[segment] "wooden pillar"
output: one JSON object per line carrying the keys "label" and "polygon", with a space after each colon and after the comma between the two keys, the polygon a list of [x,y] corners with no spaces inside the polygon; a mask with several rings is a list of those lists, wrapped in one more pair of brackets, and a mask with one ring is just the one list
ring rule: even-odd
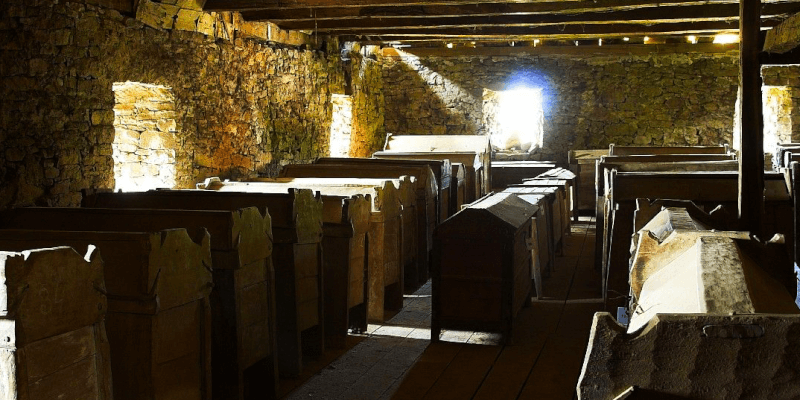
{"label": "wooden pillar", "polygon": [[740,103],[741,129],[740,141],[739,186],[739,214],[741,228],[756,233],[761,232],[764,203],[764,165],[762,99],[761,89],[762,85],[759,57],[760,0],[740,0],[740,84],[742,96]]}

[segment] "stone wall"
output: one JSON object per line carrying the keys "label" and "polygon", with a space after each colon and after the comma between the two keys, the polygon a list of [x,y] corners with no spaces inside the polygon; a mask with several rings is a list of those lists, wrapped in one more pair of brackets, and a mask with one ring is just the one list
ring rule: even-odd
{"label": "stone wall", "polygon": [[767,139],[771,136],[776,143],[800,143],[800,66],[793,65],[785,66],[766,66],[762,68],[764,112],[765,138],[765,151],[769,151]]}
{"label": "stone wall", "polygon": [[353,96],[353,116],[352,137],[350,152],[350,157],[370,157],[373,153],[382,149],[384,144],[386,132],[385,128],[384,89],[381,64],[377,56],[377,47],[369,46],[358,52],[351,53],[351,64],[353,71],[351,78],[351,84]]}
{"label": "stone wall", "polygon": [[[198,180],[208,176],[236,177],[258,173],[275,174],[280,164],[307,161],[327,153],[331,116],[331,93],[344,93],[344,76],[336,42],[318,46],[322,50],[286,48],[258,38],[259,33],[274,35],[270,27],[237,25],[235,15],[180,14],[192,1],[171,1],[176,8],[141,0],[136,19],[114,10],[75,2],[8,0],[0,3],[0,198],[0,209],[14,205],[78,205],[82,188],[114,188],[112,145],[115,136],[113,83],[130,81],[162,86],[171,89],[175,101],[176,175],[178,187],[191,187]],[[151,15],[167,9],[176,12],[171,18],[165,10],[161,25]]]}
{"label": "stone wall", "polygon": [[542,88],[544,97],[544,145],[531,159],[548,159],[564,162],[570,149],[607,147],[611,143],[622,145],[714,145],[731,142],[736,95],[738,86],[738,52],[645,54],[636,56],[610,52],[606,55],[592,51],[573,51],[563,54],[532,55],[525,53],[500,55],[418,56],[407,53],[385,57],[384,70],[386,131],[398,134],[485,134],[482,119],[483,89],[502,90],[523,86]]}

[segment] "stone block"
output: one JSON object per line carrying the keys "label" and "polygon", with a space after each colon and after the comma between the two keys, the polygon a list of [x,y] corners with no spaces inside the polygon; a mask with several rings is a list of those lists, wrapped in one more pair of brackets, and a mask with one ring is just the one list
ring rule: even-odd
{"label": "stone block", "polygon": [[113,125],[115,120],[115,116],[114,111],[110,110],[98,110],[92,112],[91,117],[91,121],[92,125],[96,126],[101,125]]}
{"label": "stone block", "polygon": [[175,5],[183,9],[195,10],[199,11],[202,10],[206,0],[176,0]]}
{"label": "stone block", "polygon": [[210,14],[206,13],[202,13],[200,17],[197,22],[197,31],[204,34],[208,36],[214,36],[215,30],[215,25],[216,21],[215,17]]}
{"label": "stone block", "polygon": [[177,124],[175,120],[173,119],[162,119],[157,122],[158,129],[163,132],[175,132],[177,129]]}
{"label": "stone block", "polygon": [[5,152],[6,160],[12,162],[18,162],[23,160],[25,156],[25,150],[15,147],[10,147]]}
{"label": "stone block", "polygon": [[175,22],[175,30],[193,31],[197,31],[197,21],[204,15],[200,12],[187,9],[182,9],[178,11],[177,18]]}
{"label": "stone block", "polygon": [[139,146],[144,149],[159,149],[163,148],[163,145],[161,137],[161,133],[154,131],[144,131],[140,136]]}
{"label": "stone block", "polygon": [[[194,163],[196,166],[210,168],[214,167],[214,163],[212,157],[203,153],[196,153],[194,156]],[[270,161],[271,163],[271,158]]]}
{"label": "stone block", "polygon": [[167,9],[168,5],[156,3],[149,0],[140,0],[136,15],[136,19],[140,21],[146,25],[156,29],[171,29],[173,26],[174,18],[177,13],[177,7],[174,14],[168,14]]}

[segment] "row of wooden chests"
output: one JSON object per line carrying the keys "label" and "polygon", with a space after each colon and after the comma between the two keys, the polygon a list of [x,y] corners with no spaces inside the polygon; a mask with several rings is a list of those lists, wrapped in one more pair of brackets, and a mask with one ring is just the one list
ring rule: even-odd
{"label": "row of wooden chests", "polygon": [[[570,151],[570,168],[578,174],[579,209],[593,211],[596,219],[595,267],[602,277],[601,291],[606,312],[595,313],[577,391],[578,399],[658,398],[791,398],[798,390],[795,368],[798,354],[789,350],[797,341],[800,312],[795,304],[798,285],[796,274],[798,193],[800,166],[792,154],[800,144],[779,145],[772,171],[747,170],[763,177],[763,191],[741,186],[738,154],[723,146],[657,147],[617,147]],[[758,221],[739,219],[738,203],[741,195],[763,196]]]}
{"label": "row of wooden chests", "polygon": [[[326,347],[344,348],[348,332],[366,333],[368,322],[380,322],[403,307],[403,294],[420,286],[434,273],[435,298],[443,281],[449,290],[448,267],[436,268],[454,239],[472,240],[474,231],[451,229],[473,220],[472,210],[489,210],[489,220],[473,224],[487,235],[490,226],[505,226],[497,238],[510,244],[524,236],[528,252],[526,276],[548,271],[562,235],[568,230],[574,175],[549,163],[538,164],[530,173],[544,176],[507,189],[516,193],[492,194],[489,162],[468,167],[445,160],[320,159],[313,165],[286,165],[280,178],[235,182],[208,179],[195,190],[158,190],[134,193],[86,191],[82,208],[17,208],[0,213],[0,249],[5,277],[4,351],[9,353],[0,367],[9,372],[0,384],[21,399],[84,398],[113,399],[232,399],[276,397],[279,375],[296,376],[303,370],[303,360],[319,356]],[[510,219],[502,209],[510,201],[521,207]],[[486,264],[490,275],[506,267]],[[476,318],[504,319],[500,312]],[[497,291],[487,296],[501,298],[505,292]]]}

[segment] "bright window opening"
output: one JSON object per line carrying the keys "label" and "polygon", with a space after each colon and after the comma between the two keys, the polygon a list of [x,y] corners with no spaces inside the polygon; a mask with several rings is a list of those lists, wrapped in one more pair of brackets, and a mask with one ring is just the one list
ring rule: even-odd
{"label": "bright window opening", "polygon": [[530,152],[543,146],[543,135],[544,117],[542,103],[542,89],[517,89],[505,91],[492,91],[485,88],[483,101],[484,123],[495,151],[507,151]]}
{"label": "bright window opening", "polygon": [[762,86],[762,96],[764,127],[764,149],[765,153],[771,153],[775,152],[779,143],[792,143],[792,99],[790,87],[784,86]]}
{"label": "bright window opening", "polygon": [[334,94],[332,97],[333,108],[332,121],[330,135],[330,157],[348,157],[351,142],[352,122],[353,109],[352,108],[352,97],[347,95],[340,95]]}
{"label": "bright window opening", "polygon": [[120,82],[113,85],[115,97],[115,138],[112,144],[115,180],[115,190],[130,191],[144,191],[157,188],[173,188],[176,184],[176,163],[175,156],[177,145],[176,136],[175,103],[172,89],[167,87],[133,82]]}

